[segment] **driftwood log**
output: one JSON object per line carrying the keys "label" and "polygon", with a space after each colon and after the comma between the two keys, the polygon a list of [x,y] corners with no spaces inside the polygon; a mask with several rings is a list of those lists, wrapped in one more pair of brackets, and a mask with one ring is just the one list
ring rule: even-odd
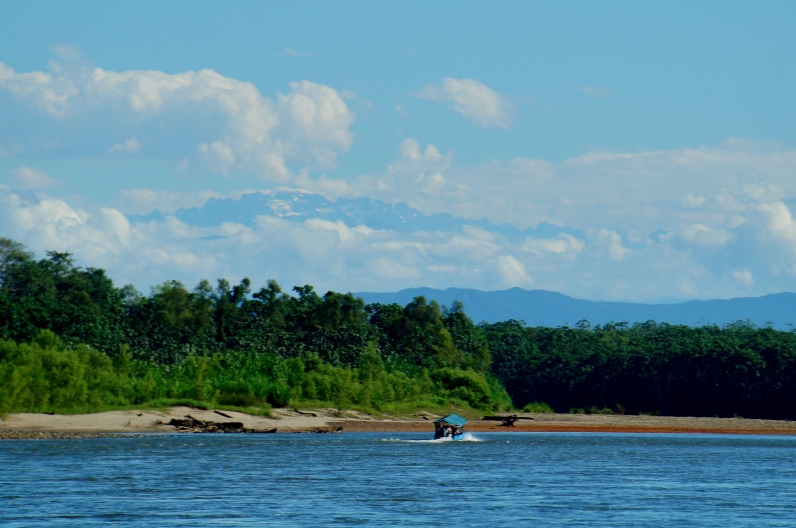
{"label": "driftwood log", "polygon": [[502,421],[498,426],[514,427],[516,421],[521,420],[536,420],[531,417],[521,417],[515,414],[514,415],[502,416],[498,415],[490,416],[484,416],[483,420]]}
{"label": "driftwood log", "polygon": [[223,422],[201,421],[189,415],[182,419],[173,419],[167,424],[182,430],[192,430],[198,432],[247,432],[242,422]]}

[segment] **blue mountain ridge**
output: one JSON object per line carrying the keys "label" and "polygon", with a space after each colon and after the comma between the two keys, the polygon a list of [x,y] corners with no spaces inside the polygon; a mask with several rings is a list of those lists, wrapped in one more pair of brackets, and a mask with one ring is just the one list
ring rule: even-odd
{"label": "blue mountain ridge", "polygon": [[[294,222],[303,222],[309,219],[321,219],[334,222],[339,221],[350,227],[361,225],[377,230],[388,230],[397,232],[434,231],[448,232],[461,230],[464,225],[473,226],[511,238],[533,237],[550,238],[562,233],[577,234],[578,231],[544,222],[539,223],[535,228],[520,229],[510,224],[495,224],[484,218],[477,220],[456,217],[447,213],[425,214],[403,203],[392,204],[370,198],[340,198],[333,202],[321,195],[298,191],[255,192],[242,195],[240,199],[228,198],[212,198],[200,207],[182,208],[170,215],[189,225],[200,227],[216,227],[226,222],[255,227],[257,216],[271,216]],[[129,215],[130,222],[162,221],[168,215],[156,210],[146,215]]]}
{"label": "blue mountain ridge", "polygon": [[625,322],[630,324],[652,320],[660,323],[679,324],[697,326],[716,324],[722,326],[739,321],[748,321],[759,326],[771,325],[775,328],[790,331],[796,323],[796,293],[779,293],[759,297],[737,298],[725,300],[695,300],[670,304],[652,304],[581,300],[559,293],[542,290],[527,290],[516,288],[498,291],[484,291],[472,289],[450,288],[443,290],[428,288],[411,288],[392,293],[355,293],[367,303],[396,303],[405,305],[417,296],[423,296],[429,301],[434,300],[444,306],[451,306],[454,301],[462,301],[466,313],[475,322],[485,321],[491,323],[512,319],[521,320],[530,326],[571,326],[584,319],[592,325]]}
{"label": "blue mountain ridge", "polygon": [[[392,293],[357,293],[367,302],[398,303],[404,305],[420,294],[449,307],[456,300],[464,303],[466,312],[475,321],[496,322],[511,319],[522,320],[533,326],[553,326],[572,325],[585,319],[593,325],[614,322],[644,322],[649,320],[694,326],[709,324],[723,325],[747,320],[761,326],[771,323],[775,328],[790,329],[789,323],[796,324],[796,293],[773,294],[761,297],[700,301],[696,300],[673,304],[650,304],[580,300],[555,292],[515,288],[499,291],[452,288],[441,290],[429,288],[411,288]],[[550,238],[562,233],[580,235],[580,231],[543,222],[534,228],[522,229],[509,224],[495,224],[484,218],[477,220],[461,218],[445,213],[427,215],[403,203],[392,204],[370,198],[340,198],[333,202],[323,196],[303,191],[249,192],[238,198],[215,198],[198,207],[180,209],[171,215],[189,225],[200,227],[215,227],[227,222],[256,227],[257,216],[270,216],[293,222],[303,222],[309,219],[340,221],[350,227],[364,225],[373,229],[399,232],[430,231],[452,232],[461,230],[466,225],[473,226],[514,239],[526,237]],[[169,215],[154,211],[146,215],[129,215],[131,222],[160,221]],[[649,236],[653,238],[666,234],[657,231]],[[213,235],[207,239],[221,238]]]}

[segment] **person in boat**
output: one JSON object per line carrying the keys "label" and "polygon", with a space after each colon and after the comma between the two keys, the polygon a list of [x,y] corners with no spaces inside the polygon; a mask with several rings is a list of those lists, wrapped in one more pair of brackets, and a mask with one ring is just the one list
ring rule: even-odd
{"label": "person in boat", "polygon": [[434,439],[440,439],[444,437],[445,435],[445,429],[442,425],[442,424],[437,423],[436,425],[435,423],[435,434]]}
{"label": "person in boat", "polygon": [[447,438],[456,439],[456,437],[461,437],[464,433],[464,426],[468,421],[462,417],[455,414],[451,414],[449,415],[435,420],[434,424],[435,430],[434,439],[438,439]]}

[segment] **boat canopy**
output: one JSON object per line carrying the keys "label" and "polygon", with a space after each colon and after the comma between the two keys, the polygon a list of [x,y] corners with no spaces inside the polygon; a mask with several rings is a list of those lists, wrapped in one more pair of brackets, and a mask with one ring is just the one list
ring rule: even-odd
{"label": "boat canopy", "polygon": [[450,414],[446,416],[438,419],[434,421],[435,424],[440,423],[446,423],[457,427],[461,427],[468,423],[466,419],[456,414]]}

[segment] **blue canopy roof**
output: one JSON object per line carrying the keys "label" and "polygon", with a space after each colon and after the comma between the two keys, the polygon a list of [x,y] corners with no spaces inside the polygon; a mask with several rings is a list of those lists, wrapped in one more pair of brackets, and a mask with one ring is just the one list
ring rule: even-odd
{"label": "blue canopy roof", "polygon": [[446,423],[455,426],[459,427],[463,426],[467,423],[466,419],[456,414],[450,414],[446,416],[438,419],[433,422],[436,423]]}

